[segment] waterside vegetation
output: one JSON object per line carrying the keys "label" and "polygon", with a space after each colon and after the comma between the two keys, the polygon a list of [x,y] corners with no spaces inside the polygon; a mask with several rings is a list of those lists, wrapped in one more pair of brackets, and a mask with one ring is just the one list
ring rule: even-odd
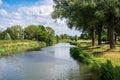
{"label": "waterside vegetation", "polygon": [[48,26],[38,25],[30,25],[24,28],[21,28],[23,27],[19,25],[15,25],[13,26],[6,28],[8,29],[2,30],[0,32],[0,55],[1,57],[7,55],[11,55],[9,54],[14,53],[20,51],[24,51],[31,50],[31,49],[43,47],[48,46],[61,42],[67,42],[73,40],[75,40],[76,41],[78,37],[76,36],[70,36],[66,34],[62,34],[58,36],[59,35],[55,35],[55,32],[53,28],[52,30],[52,28]]}
{"label": "waterside vegetation", "polygon": [[79,47],[74,47],[70,49],[71,55],[72,57],[81,62],[89,65],[89,69],[87,73],[87,74],[91,74],[89,75],[85,76],[90,78],[88,79],[95,80],[119,80],[120,78],[120,62],[119,64],[120,58],[120,53],[119,55],[120,49],[119,44],[120,44],[118,41],[117,48],[117,49],[110,50],[109,47],[109,45],[107,44],[102,43],[104,44],[100,46],[97,46],[91,47],[90,43],[92,42],[89,40],[81,40],[77,42],[72,42],[70,43],[76,45]]}
{"label": "waterside vegetation", "polygon": [[43,47],[47,46],[46,45],[46,43],[44,42],[35,41],[25,40],[14,40],[16,41],[10,40],[1,40],[0,43],[1,44],[0,47],[0,57],[5,56],[7,56],[17,52],[19,52],[23,51],[21,52],[31,50]]}

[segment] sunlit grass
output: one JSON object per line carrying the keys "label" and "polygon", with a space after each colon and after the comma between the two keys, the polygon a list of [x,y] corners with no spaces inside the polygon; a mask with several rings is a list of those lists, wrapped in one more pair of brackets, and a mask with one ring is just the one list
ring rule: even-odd
{"label": "sunlit grass", "polygon": [[78,42],[80,43],[81,47],[80,48],[84,51],[88,53],[90,53],[94,55],[96,60],[103,62],[103,63],[107,61],[105,60],[110,60],[114,66],[117,66],[115,65],[120,66],[120,42],[117,42],[116,47],[116,49],[110,50],[109,45],[104,43],[100,46],[97,45],[97,43],[96,41],[96,46],[91,47],[93,46],[91,46],[91,41],[89,40],[79,40]]}
{"label": "sunlit grass", "polygon": [[3,56],[10,55],[12,53],[24,51],[29,50],[34,48],[43,47],[47,45],[43,42],[34,41],[24,40],[1,40],[0,43],[0,57]]}

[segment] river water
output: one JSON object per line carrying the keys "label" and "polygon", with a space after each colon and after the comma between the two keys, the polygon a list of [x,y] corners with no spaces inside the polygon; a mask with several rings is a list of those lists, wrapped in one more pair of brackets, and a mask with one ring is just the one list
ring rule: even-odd
{"label": "river water", "polygon": [[32,51],[20,53],[21,54],[16,54],[2,58],[0,60],[0,80],[81,80],[80,73],[80,64],[70,56],[70,52],[69,51],[70,47],[76,47],[67,43],[60,43],[53,46],[43,48],[36,51]]}

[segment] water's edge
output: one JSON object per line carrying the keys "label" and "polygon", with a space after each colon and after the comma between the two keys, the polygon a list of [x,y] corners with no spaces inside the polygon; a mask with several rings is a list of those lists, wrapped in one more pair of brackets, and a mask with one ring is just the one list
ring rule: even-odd
{"label": "water's edge", "polygon": [[23,54],[15,54],[10,56],[6,56],[6,57],[0,59],[0,80],[82,80],[82,77],[79,75],[83,74],[81,72],[83,68],[82,68],[83,66],[72,58],[69,51],[70,47],[74,47],[74,46],[67,43],[60,43],[55,45],[43,48],[39,49],[41,50],[37,50],[26,52],[21,53]]}

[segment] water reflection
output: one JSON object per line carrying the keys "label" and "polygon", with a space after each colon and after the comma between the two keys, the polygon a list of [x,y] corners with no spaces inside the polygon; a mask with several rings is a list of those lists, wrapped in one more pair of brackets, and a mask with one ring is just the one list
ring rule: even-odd
{"label": "water reflection", "polygon": [[0,60],[0,80],[80,80],[80,71],[79,64],[74,60],[70,57],[69,51],[70,47],[74,47],[74,46],[64,43],[60,43],[56,45],[50,47],[42,48],[41,51],[36,51],[26,52],[22,54],[16,54],[8,57],[2,58]]}

